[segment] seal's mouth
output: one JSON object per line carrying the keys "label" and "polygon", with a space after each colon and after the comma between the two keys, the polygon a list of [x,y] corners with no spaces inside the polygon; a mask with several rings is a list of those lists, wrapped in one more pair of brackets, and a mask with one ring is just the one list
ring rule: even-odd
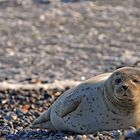
{"label": "seal's mouth", "polygon": [[107,95],[106,93],[107,97],[106,95],[108,101],[114,105],[114,106],[119,107],[125,107],[126,109],[131,107],[135,105],[135,101],[134,103],[133,98],[131,98],[119,96],[115,94],[112,95],[114,96],[108,96],[108,93]]}
{"label": "seal's mouth", "polygon": [[132,93],[132,92],[129,88],[125,89],[121,87],[116,87],[114,90],[115,96],[116,98],[122,100],[127,100],[125,99],[132,101],[130,100],[134,100],[135,97],[134,96]]}
{"label": "seal's mouth", "polygon": [[135,101],[136,97],[132,94],[132,92],[128,90],[129,91],[125,91],[121,90],[122,91],[118,90],[117,90],[114,95],[115,98],[122,101],[124,100],[125,101],[131,101],[131,102]]}
{"label": "seal's mouth", "polygon": [[117,100],[124,101],[130,101],[131,102],[135,100],[135,98],[129,97],[127,95],[119,96],[114,95],[114,96]]}

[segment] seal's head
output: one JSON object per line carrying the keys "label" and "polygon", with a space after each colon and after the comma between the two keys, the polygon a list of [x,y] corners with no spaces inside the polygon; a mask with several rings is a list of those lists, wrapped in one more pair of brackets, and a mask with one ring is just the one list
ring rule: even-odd
{"label": "seal's head", "polygon": [[111,92],[109,96],[110,96],[110,98],[114,99],[118,101],[119,101],[119,105],[121,102],[122,104],[126,102],[126,104],[127,106],[127,103],[132,102],[136,102],[134,101],[140,99],[140,69],[129,67],[124,67],[122,68],[121,68],[112,73],[112,74],[109,78],[110,87],[109,87]]}

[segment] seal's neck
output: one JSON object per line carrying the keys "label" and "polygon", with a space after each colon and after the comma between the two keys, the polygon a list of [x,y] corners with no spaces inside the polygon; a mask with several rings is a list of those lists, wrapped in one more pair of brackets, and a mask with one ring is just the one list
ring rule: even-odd
{"label": "seal's neck", "polygon": [[136,124],[136,128],[140,128],[140,98],[137,98],[137,103],[135,109],[135,114],[134,112],[135,116]]}

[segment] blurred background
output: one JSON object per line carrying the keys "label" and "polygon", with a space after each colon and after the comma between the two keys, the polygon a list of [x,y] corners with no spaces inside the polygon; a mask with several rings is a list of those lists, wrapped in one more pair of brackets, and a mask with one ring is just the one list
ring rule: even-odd
{"label": "blurred background", "polygon": [[110,71],[123,66],[139,66],[140,54],[140,11],[139,13],[140,4],[140,0],[123,0],[125,1],[117,0],[63,0],[0,0],[0,74],[0,81],[7,80],[10,82],[31,82],[39,79],[40,81],[52,82],[55,80],[71,79],[76,80],[82,80],[87,79],[94,75],[108,71]]}

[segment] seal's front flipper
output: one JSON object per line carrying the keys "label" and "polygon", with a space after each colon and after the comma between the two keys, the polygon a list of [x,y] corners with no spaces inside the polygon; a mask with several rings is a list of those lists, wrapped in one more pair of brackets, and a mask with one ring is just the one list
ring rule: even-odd
{"label": "seal's front flipper", "polygon": [[75,91],[71,89],[67,91],[66,92],[68,93],[64,93],[66,94],[59,99],[62,99],[57,101],[59,102],[55,102],[57,103],[53,106],[52,110],[54,110],[57,115],[63,118],[64,117],[71,113],[72,112],[76,110],[81,102],[81,98],[80,96],[76,96],[72,95],[76,92]]}

